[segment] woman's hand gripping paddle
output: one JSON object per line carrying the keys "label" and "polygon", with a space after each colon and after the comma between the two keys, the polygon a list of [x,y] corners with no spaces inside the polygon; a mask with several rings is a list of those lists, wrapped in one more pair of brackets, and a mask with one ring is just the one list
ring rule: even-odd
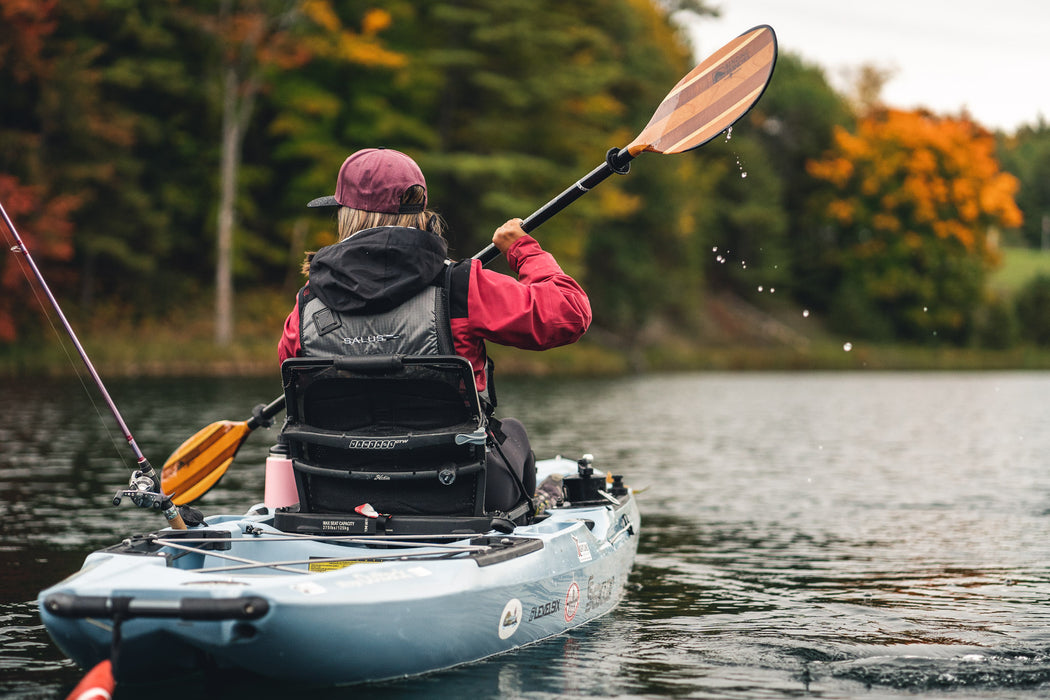
{"label": "woman's hand gripping paddle", "polygon": [[[522,226],[526,233],[533,230],[580,197],[613,173],[627,174],[631,160],[644,152],[667,154],[681,153],[703,145],[733,125],[758,101],[770,81],[777,56],[777,45],[774,31],[768,25],[760,25],[734,39],[696,66],[665,97],[642,132],[626,148],[609,150],[604,163],[524,220]],[[473,256],[486,265],[499,255],[498,249],[492,244]]]}
{"label": "woman's hand gripping paddle", "polygon": [[270,419],[285,407],[285,398],[280,396],[269,404],[257,410],[250,420],[239,422],[225,420],[213,423],[197,432],[173,452],[162,468],[161,477],[163,492],[168,494],[176,505],[188,504],[208,491],[226,472],[240,447],[255,428],[270,425]]}

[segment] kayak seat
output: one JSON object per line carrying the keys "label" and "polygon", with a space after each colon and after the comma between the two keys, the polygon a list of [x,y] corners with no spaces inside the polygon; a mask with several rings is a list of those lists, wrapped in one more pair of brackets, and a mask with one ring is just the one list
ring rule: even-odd
{"label": "kayak seat", "polygon": [[350,534],[452,532],[483,532],[490,529],[492,520],[484,505],[486,466],[486,416],[480,403],[469,361],[457,356],[353,356],[329,358],[292,358],[282,364],[287,417],[282,433],[292,461],[299,499],[298,512],[278,512],[275,526],[300,532],[324,531]]}

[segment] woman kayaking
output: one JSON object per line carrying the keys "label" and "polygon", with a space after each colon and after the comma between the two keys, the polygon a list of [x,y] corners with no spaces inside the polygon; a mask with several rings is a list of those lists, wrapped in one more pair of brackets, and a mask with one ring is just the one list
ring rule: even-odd
{"label": "woman kayaking", "polygon": [[[496,401],[485,341],[530,350],[542,350],[576,342],[592,321],[589,300],[578,283],[562,271],[555,259],[521,228],[521,219],[511,219],[494,231],[492,242],[505,257],[518,278],[484,269],[479,260],[449,261],[442,218],[427,208],[426,182],[420,168],[408,155],[392,149],[371,148],[350,155],[339,170],[335,194],[310,201],[308,207],[337,207],[338,242],[306,256],[303,269],[309,280],[298,293],[295,306],[287,318],[279,345],[280,361],[296,357],[383,354],[427,355],[456,354],[470,361],[479,395],[490,414]],[[514,418],[492,421],[499,448],[491,452],[485,498],[487,509],[507,511],[534,493],[536,484],[535,462],[524,425]]]}

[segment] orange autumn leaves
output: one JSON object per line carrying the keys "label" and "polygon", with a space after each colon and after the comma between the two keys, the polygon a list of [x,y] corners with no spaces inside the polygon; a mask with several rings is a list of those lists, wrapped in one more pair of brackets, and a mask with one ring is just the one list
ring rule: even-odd
{"label": "orange autumn leaves", "polygon": [[317,55],[336,59],[363,66],[383,66],[398,69],[407,63],[407,56],[385,48],[378,35],[392,25],[393,18],[387,10],[375,8],[366,10],[362,17],[359,30],[344,26],[331,2],[324,0],[305,0],[301,5],[301,12],[324,31],[309,38]]}
{"label": "orange autumn leaves", "polygon": [[927,112],[880,109],[861,119],[854,134],[838,127],[832,151],[806,165],[810,175],[831,185],[834,193],[824,206],[824,215],[838,226],[866,232],[855,253],[862,257],[876,255],[890,240],[910,248],[922,247],[925,236],[959,243],[968,254],[976,255],[986,264],[993,264],[998,254],[989,242],[989,231],[994,228],[1019,227],[1023,219],[1014,199],[1020,183],[1014,176],[1002,171],[995,155],[995,142],[992,134],[967,118],[935,116]]}
{"label": "orange autumn leaves", "polygon": [[815,202],[824,231],[821,260],[832,269],[835,289],[829,290],[831,314],[852,331],[882,338],[962,342],[971,335],[977,322],[976,313],[986,296],[984,285],[989,270],[999,261],[997,230],[1020,226],[1023,217],[1013,198],[1020,186],[1018,179],[1002,170],[996,157],[994,136],[968,118],[937,116],[925,111],[876,109],[861,117],[854,132],[836,128],[832,150],[806,164],[809,175],[826,184]]}

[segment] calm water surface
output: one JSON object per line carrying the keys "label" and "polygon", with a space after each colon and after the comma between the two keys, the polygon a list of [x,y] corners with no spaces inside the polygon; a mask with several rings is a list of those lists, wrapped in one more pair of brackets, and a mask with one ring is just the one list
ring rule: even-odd
{"label": "calm water surface", "polygon": [[[610,380],[500,382],[502,413],[524,419],[539,455],[594,453],[599,466],[623,473],[642,492],[643,536],[629,592],[616,612],[573,633],[485,662],[366,690],[385,697],[553,698],[557,697],[822,698],[1033,698],[1050,696],[1050,373],[810,373],[806,374],[678,374]],[[131,469],[130,451],[99,400],[75,383],[7,383],[0,388],[0,695],[18,698],[63,698],[82,674],[52,646],[35,612],[35,593],[75,570],[88,552],[133,532],[162,526],[163,520],[128,506],[116,509],[108,503]],[[278,380],[109,382],[110,390],[143,450],[157,466],[181,441],[212,420],[247,420],[252,406],[279,395]],[[223,481],[197,503],[205,512],[242,511],[262,497],[262,461],[274,434],[256,431]],[[218,680],[163,689],[118,688],[117,697],[288,697],[292,690],[267,683],[224,684]],[[362,689],[340,689],[310,696],[353,699]]]}

